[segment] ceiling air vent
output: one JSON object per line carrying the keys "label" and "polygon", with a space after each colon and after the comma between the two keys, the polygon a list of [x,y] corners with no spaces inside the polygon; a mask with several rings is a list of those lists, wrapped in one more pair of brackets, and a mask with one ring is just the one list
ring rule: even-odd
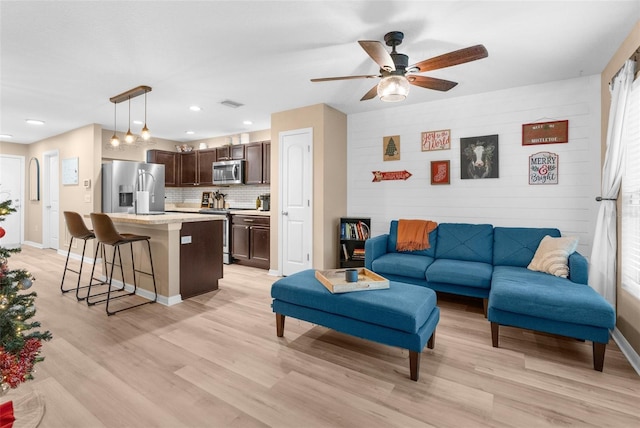
{"label": "ceiling air vent", "polygon": [[232,108],[237,108],[243,106],[243,104],[230,100],[225,100],[220,103],[223,105]]}

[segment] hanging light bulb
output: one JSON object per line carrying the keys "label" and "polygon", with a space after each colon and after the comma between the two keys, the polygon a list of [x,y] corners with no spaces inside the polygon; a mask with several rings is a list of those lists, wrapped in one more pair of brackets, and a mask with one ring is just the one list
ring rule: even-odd
{"label": "hanging light bulb", "polygon": [[114,133],[110,141],[111,146],[116,147],[118,147],[120,143],[119,139],[116,132],[117,129],[116,120],[117,105],[114,101]]}
{"label": "hanging light bulb", "polygon": [[145,102],[144,121],[144,125],[141,131],[141,136],[145,141],[150,139],[150,132],[148,128],[147,127],[146,121],[147,115],[147,93],[146,89],[144,94],[145,98]]}
{"label": "hanging light bulb", "polygon": [[131,100],[130,96],[128,99],[129,107],[129,127],[127,132],[125,135],[125,142],[129,144],[132,144],[135,140],[135,136],[131,133],[130,126],[130,120],[131,122],[130,115],[130,98]]}

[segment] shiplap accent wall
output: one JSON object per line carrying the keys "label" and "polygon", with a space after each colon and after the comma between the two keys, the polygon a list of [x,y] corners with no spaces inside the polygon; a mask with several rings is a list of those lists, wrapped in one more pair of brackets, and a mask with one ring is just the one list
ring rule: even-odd
{"label": "shiplap accent wall", "polygon": [[[414,105],[408,105],[372,112],[353,114],[348,116],[348,215],[370,217],[372,221],[372,236],[387,233],[391,219],[426,219],[438,222],[489,224],[510,227],[557,227],[564,235],[579,236],[579,251],[589,258],[598,206],[595,198],[600,192],[600,75],[572,79]],[[460,138],[489,135],[499,135],[499,179],[460,179]],[[522,146],[522,124],[552,121],[569,120],[569,143]],[[528,156],[543,150],[559,154],[558,185],[528,185]],[[421,151],[421,132],[451,129],[451,150]],[[451,160],[451,183],[447,185],[430,185],[430,162],[436,160]],[[383,162],[383,136],[400,135],[400,160]],[[387,171],[408,170],[412,175],[408,180],[373,182],[372,170]],[[412,92],[425,89],[412,87]]]}

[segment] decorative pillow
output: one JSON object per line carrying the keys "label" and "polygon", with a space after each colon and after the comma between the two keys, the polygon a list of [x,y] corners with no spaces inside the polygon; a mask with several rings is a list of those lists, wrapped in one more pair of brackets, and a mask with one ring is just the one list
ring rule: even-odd
{"label": "decorative pillow", "polygon": [[567,278],[569,273],[568,262],[568,257],[576,250],[578,243],[578,238],[572,237],[563,237],[553,238],[547,234],[541,241],[532,260],[528,266],[528,269],[543,272],[560,277]]}

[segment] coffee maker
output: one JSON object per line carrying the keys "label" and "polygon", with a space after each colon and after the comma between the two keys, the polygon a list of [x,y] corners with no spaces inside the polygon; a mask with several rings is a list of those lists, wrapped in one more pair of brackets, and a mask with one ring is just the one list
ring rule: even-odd
{"label": "coffee maker", "polygon": [[270,209],[270,194],[263,194],[259,196],[260,204],[258,210],[263,211],[269,211]]}

